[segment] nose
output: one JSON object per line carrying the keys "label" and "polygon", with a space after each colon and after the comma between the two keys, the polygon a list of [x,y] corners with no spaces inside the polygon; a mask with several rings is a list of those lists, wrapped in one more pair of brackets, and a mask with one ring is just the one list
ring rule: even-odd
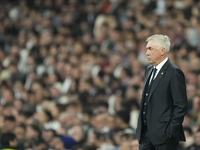
{"label": "nose", "polygon": [[149,51],[147,49],[146,53],[147,57],[149,55]]}

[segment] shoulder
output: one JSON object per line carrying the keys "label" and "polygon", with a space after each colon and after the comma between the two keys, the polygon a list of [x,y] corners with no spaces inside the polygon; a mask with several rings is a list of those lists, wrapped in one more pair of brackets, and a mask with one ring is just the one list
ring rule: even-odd
{"label": "shoulder", "polygon": [[169,62],[169,67],[168,68],[170,73],[172,77],[173,78],[177,78],[175,77],[181,78],[185,78],[185,76],[181,69],[176,65],[171,62]]}
{"label": "shoulder", "polygon": [[183,74],[182,70],[176,65],[171,62],[169,62],[169,69],[173,71],[175,73],[179,73]]}

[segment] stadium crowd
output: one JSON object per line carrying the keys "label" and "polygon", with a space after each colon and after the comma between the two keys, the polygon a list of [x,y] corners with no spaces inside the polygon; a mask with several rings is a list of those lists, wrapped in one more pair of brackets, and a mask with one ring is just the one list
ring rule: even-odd
{"label": "stadium crowd", "polygon": [[180,143],[179,150],[200,150],[200,2],[196,0],[0,0],[0,123],[1,147],[17,147],[21,150],[138,150],[138,143],[135,137],[138,116],[145,69],[149,65],[145,54],[146,38],[153,34],[167,34],[171,40],[171,47],[169,55],[169,59],[183,70],[186,79],[188,102],[188,110],[183,123],[186,138],[186,142]]}

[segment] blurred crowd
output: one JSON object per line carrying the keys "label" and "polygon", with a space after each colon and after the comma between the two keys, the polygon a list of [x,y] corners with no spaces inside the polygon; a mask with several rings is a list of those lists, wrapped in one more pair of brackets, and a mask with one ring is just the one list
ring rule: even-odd
{"label": "blurred crowd", "polygon": [[137,120],[140,107],[140,102],[143,85],[143,79],[146,67],[149,65],[146,56],[146,38],[154,34],[164,34],[169,36],[171,40],[171,47],[169,55],[169,59],[183,70],[185,75],[188,100],[188,110],[183,123],[187,141],[180,144],[179,150],[200,150],[200,4],[199,0],[0,0],[0,123],[1,147],[17,147],[21,150],[138,150],[138,143],[135,137],[135,130],[137,126]]}

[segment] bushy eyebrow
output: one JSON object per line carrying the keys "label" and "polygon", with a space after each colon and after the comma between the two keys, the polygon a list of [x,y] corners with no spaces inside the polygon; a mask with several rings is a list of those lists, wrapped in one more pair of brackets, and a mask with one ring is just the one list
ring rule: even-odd
{"label": "bushy eyebrow", "polygon": [[146,49],[152,49],[152,47],[146,47]]}

